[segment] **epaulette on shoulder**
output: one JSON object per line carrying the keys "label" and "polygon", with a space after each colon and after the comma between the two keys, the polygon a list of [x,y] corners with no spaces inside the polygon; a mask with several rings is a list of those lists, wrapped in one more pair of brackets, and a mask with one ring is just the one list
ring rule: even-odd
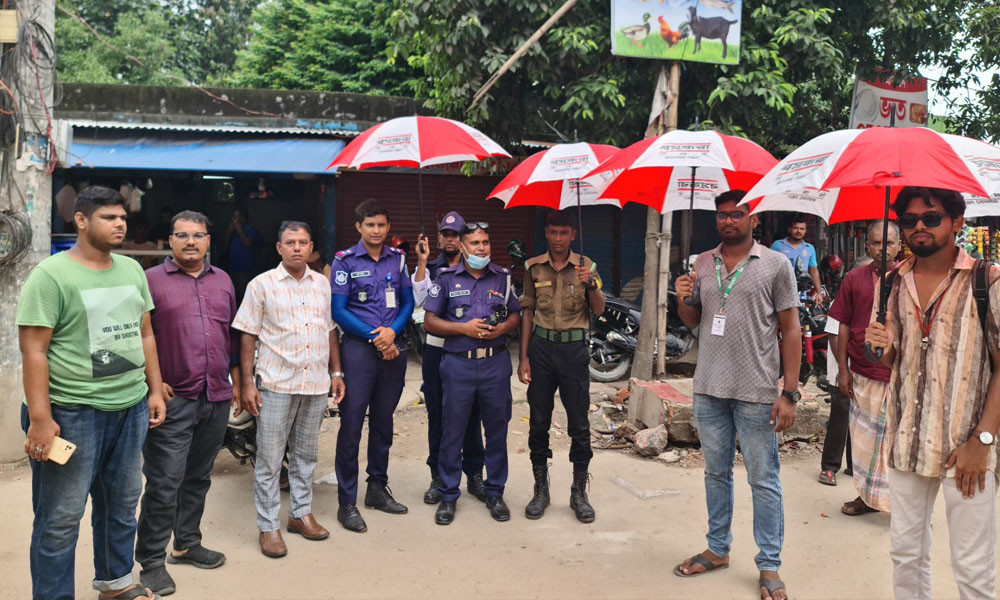
{"label": "epaulette on shoulder", "polygon": [[438,270],[437,274],[439,276],[443,274],[450,273],[455,273],[457,269],[458,265],[458,264],[455,265],[446,267]]}
{"label": "epaulette on shoulder", "polygon": [[400,249],[396,247],[392,246],[389,247],[389,248],[391,252],[394,252],[398,254],[404,254],[404,252]]}
{"label": "epaulette on shoulder", "polygon": [[335,256],[342,259],[353,254],[353,250],[351,249],[347,249],[336,252]]}
{"label": "epaulette on shoulder", "polygon": [[532,258],[528,259],[524,264],[525,269],[529,269],[533,266],[544,262],[544,257],[547,256],[543,254]]}

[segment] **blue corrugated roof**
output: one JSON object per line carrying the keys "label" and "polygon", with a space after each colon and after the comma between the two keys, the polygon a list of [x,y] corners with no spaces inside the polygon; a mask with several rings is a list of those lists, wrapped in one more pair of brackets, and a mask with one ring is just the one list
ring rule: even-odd
{"label": "blue corrugated roof", "polygon": [[76,132],[67,159],[72,168],[94,168],[191,171],[211,172],[298,173],[329,174],[326,168],[345,145],[343,140],[267,136],[230,138],[183,136],[172,139],[159,135],[155,137],[92,135]]}

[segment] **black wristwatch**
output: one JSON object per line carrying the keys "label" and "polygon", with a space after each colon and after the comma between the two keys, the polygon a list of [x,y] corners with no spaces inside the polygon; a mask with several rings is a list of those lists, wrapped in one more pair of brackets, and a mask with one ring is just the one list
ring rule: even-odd
{"label": "black wristwatch", "polygon": [[780,394],[791,402],[791,403],[796,404],[800,401],[801,395],[798,390],[792,391],[783,390]]}
{"label": "black wristwatch", "polygon": [[588,292],[594,291],[598,289],[598,285],[592,280],[591,281],[585,288]]}

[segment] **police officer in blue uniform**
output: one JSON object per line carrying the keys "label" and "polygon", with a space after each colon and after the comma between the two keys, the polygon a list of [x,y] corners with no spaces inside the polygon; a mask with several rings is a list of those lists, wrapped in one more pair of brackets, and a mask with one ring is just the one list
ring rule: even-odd
{"label": "police officer in blue uniform", "polygon": [[[441,407],[443,388],[439,369],[443,353],[444,338],[427,333],[422,358],[423,392],[428,418],[428,443],[429,451],[427,462],[431,472],[431,483],[424,495],[424,503],[435,504],[441,501],[438,465],[441,437]],[[442,269],[459,264],[462,259],[460,248],[460,233],[466,223],[459,213],[452,211],[445,215],[440,224],[438,236],[439,255],[433,260],[428,261],[430,250],[423,235],[418,238],[416,249],[418,259],[417,268],[412,278],[414,298],[417,306],[423,306],[428,291]],[[466,474],[468,492],[485,503],[486,499],[483,487],[484,452],[478,404],[473,404],[466,430],[462,455],[462,469]]]}
{"label": "police officer in blue uniform", "polygon": [[465,255],[461,263],[441,271],[428,293],[425,305],[425,327],[428,332],[446,338],[440,370],[444,388],[441,444],[438,464],[441,481],[441,502],[435,514],[436,523],[446,525],[453,522],[461,477],[463,444],[472,407],[478,403],[485,436],[485,455],[486,477],[484,485],[487,507],[495,521],[508,521],[511,513],[502,499],[508,472],[506,439],[512,400],[510,384],[512,365],[507,349],[507,334],[520,325],[520,303],[511,291],[510,270],[491,263],[488,224],[467,222],[461,233],[461,242]]}
{"label": "police officer in blue uniform", "polygon": [[414,303],[410,279],[406,270],[405,255],[399,250],[385,244],[390,227],[388,211],[373,200],[366,200],[355,209],[356,224],[361,240],[357,245],[337,253],[331,268],[332,315],[344,333],[341,339],[342,363],[347,391],[340,407],[341,426],[337,438],[335,467],[338,483],[338,520],[346,529],[360,533],[368,529],[356,505],[358,478],[358,455],[363,423],[367,411],[369,418],[368,461],[365,506],[392,514],[405,514],[408,508],[394,500],[389,489],[387,472],[389,452],[393,439],[393,415],[403,389],[406,366],[406,352],[397,342],[397,337],[411,317]]}

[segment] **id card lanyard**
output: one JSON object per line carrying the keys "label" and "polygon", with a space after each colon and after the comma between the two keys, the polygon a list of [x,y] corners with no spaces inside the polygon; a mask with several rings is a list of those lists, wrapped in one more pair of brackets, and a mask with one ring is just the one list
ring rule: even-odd
{"label": "id card lanyard", "polygon": [[724,314],[725,304],[741,274],[749,262],[749,258],[740,265],[732,275],[728,284],[724,289],[721,275],[722,265],[722,261],[719,257],[715,257],[715,273],[719,290],[722,295],[721,303],[719,311],[713,318],[711,334],[717,336],[723,336],[725,331],[726,315]]}

